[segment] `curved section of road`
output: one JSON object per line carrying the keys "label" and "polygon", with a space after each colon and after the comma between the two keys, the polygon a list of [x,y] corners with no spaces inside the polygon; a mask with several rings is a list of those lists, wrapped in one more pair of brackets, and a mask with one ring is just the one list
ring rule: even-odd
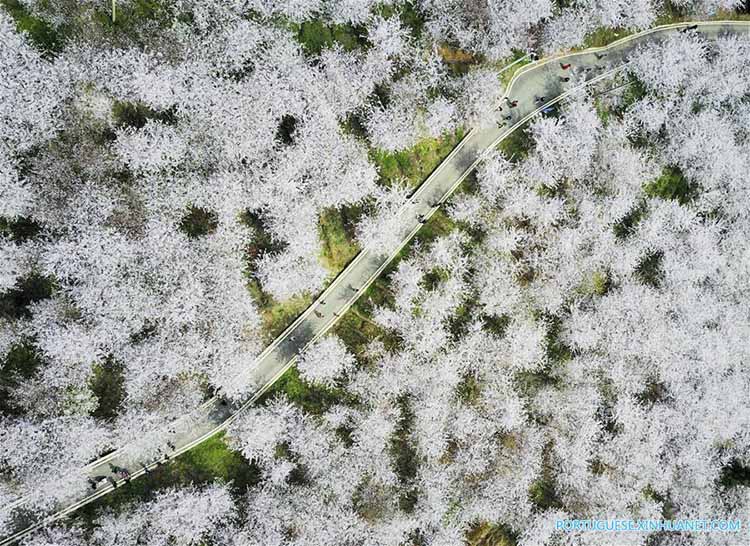
{"label": "curved section of road", "polygon": [[[7,546],[25,537],[35,530],[66,516],[82,506],[110,492],[130,479],[137,477],[224,430],[246,409],[255,403],[294,363],[299,352],[326,333],[380,274],[482,159],[506,137],[544,109],[614,74],[626,66],[628,57],[637,46],[662,40],[669,34],[689,26],[711,38],[727,33],[750,34],[750,22],[734,21],[717,21],[666,25],[628,36],[607,46],[542,59],[522,67],[513,77],[493,120],[485,127],[472,128],[451,153],[423,183],[395,216],[401,239],[395,247],[363,251],[341,272],[312,305],[264,350],[238,382],[257,386],[251,397],[242,403],[230,404],[219,398],[211,399],[191,414],[165,430],[155,432],[162,446],[148,457],[130,457],[127,449],[120,449],[84,467],[82,479],[97,485],[87,489],[83,486],[80,495],[62,502],[52,513],[42,516],[0,541],[0,546]],[[571,63],[584,76],[582,82],[563,81],[569,71],[561,69],[560,63]],[[3,513],[24,508],[25,499],[20,499],[2,508]],[[547,97],[541,105],[534,98],[539,96]]]}

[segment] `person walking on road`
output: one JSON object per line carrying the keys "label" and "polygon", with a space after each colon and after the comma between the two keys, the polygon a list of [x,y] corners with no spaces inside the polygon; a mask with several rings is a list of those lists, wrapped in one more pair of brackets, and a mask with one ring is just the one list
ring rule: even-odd
{"label": "person walking on road", "polygon": [[562,82],[568,82],[570,81],[570,77],[562,77],[562,76],[558,79]]}
{"label": "person walking on road", "polygon": [[607,55],[607,53],[595,53],[595,55],[596,59],[600,60],[606,57]]}
{"label": "person walking on road", "polygon": [[569,63],[560,63],[560,66],[562,70],[568,70],[571,66],[571,64]]}

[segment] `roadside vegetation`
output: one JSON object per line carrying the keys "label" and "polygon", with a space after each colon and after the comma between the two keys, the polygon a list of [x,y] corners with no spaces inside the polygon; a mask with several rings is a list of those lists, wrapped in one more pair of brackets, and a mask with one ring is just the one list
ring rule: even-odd
{"label": "roadside vegetation", "polygon": [[70,522],[74,525],[81,525],[89,531],[95,529],[97,517],[105,510],[118,511],[149,500],[157,493],[172,488],[193,485],[202,486],[218,481],[230,485],[238,499],[248,487],[258,484],[261,478],[259,469],[254,465],[243,458],[241,454],[229,448],[224,439],[224,434],[220,434],[209,439],[189,451],[167,461],[148,473],[121,486],[111,493],[85,506],[76,512]]}
{"label": "roadside vegetation", "polygon": [[370,156],[378,171],[379,183],[388,186],[396,182],[406,182],[409,187],[416,189],[443,160],[463,138],[464,132],[461,128],[440,138],[433,138],[422,140],[410,149],[396,152],[387,152],[380,150],[372,150]]}

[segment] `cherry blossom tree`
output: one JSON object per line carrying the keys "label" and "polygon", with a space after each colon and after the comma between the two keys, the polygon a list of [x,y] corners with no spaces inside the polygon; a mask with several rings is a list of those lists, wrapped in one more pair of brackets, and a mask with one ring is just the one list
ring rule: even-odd
{"label": "cherry blossom tree", "polygon": [[377,186],[373,193],[375,200],[375,213],[364,217],[357,226],[357,238],[364,247],[374,252],[387,255],[394,251],[403,239],[405,228],[410,224],[409,219],[405,216],[409,201],[410,192],[405,183],[397,182],[388,187]]}
{"label": "cherry blossom tree", "polygon": [[341,375],[350,372],[355,362],[354,358],[348,351],[339,338],[332,336],[327,336],[315,342],[304,350],[297,359],[297,366],[303,379],[309,382],[331,387],[335,385],[336,381]]}
{"label": "cherry blossom tree", "polygon": [[427,14],[427,27],[437,41],[456,41],[461,48],[485,54],[492,59],[500,59],[509,55],[512,48],[525,48],[529,30],[544,19],[552,15],[552,3],[542,0],[531,3],[509,2],[498,3],[479,0],[468,4],[451,0],[426,0],[420,3]]}
{"label": "cherry blossom tree", "polygon": [[19,172],[19,160],[33,147],[53,137],[60,126],[60,104],[64,97],[64,85],[55,67],[41,58],[38,52],[32,49],[24,36],[17,33],[9,16],[3,10],[0,14],[0,41],[3,45],[0,57],[0,68],[4,76],[4,84],[0,93],[0,130],[3,136],[0,146],[0,213],[3,217],[12,218],[25,215],[31,206],[33,195]]}
{"label": "cherry blossom tree", "polygon": [[158,493],[153,500],[131,507],[118,514],[106,513],[97,520],[98,526],[93,534],[92,543],[97,546],[132,545],[139,544],[146,540],[149,544],[164,545],[187,545],[202,541],[209,541],[221,535],[223,527],[230,525],[236,517],[235,504],[226,485],[216,483],[202,488],[191,487],[168,489]]}
{"label": "cherry blossom tree", "polygon": [[45,507],[79,493],[88,487],[82,470],[83,466],[110,446],[108,432],[100,427],[89,417],[71,416],[53,418],[38,422],[23,418],[13,421],[4,418],[0,431],[3,446],[0,461],[3,470],[13,476],[17,484],[16,494],[27,498],[32,504]]}
{"label": "cherry blossom tree", "polygon": [[23,546],[79,546],[85,543],[82,532],[78,529],[52,528],[47,528],[42,531],[34,534],[22,541]]}

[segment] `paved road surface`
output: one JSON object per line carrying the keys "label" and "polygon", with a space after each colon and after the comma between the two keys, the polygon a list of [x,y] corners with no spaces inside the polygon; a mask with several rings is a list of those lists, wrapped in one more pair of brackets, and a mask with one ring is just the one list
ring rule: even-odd
{"label": "paved road surface", "polygon": [[[132,479],[184,452],[224,429],[246,408],[253,404],[294,362],[296,354],[304,347],[327,332],[331,327],[407,243],[421,227],[422,221],[430,217],[474,168],[486,153],[494,149],[500,141],[546,107],[580,91],[586,86],[609,77],[624,66],[635,47],[645,43],[661,40],[668,34],[693,23],[683,23],[659,27],[626,37],[608,46],[540,60],[522,67],[514,76],[506,93],[509,100],[518,102],[513,108],[503,99],[496,120],[490,120],[486,127],[473,128],[452,152],[419,188],[398,214],[402,239],[397,247],[361,252],[305,312],[261,353],[244,378],[259,386],[252,397],[242,404],[233,405],[213,398],[191,415],[171,425],[169,429],[155,432],[162,452],[132,462],[121,449],[84,468],[86,476],[98,480],[111,477],[111,482],[104,481],[94,489],[88,487],[77,497],[69,499],[55,511],[0,541],[0,546],[4,546],[20,540],[34,530],[66,515],[114,489],[112,482],[122,485],[124,478],[112,469],[126,468]],[[750,22],[698,22],[698,30],[712,38],[724,32],[750,34]],[[578,70],[589,68],[585,84],[560,81],[569,72],[561,69],[560,62],[570,63]],[[12,510],[23,506],[24,498],[2,508]],[[534,102],[536,96],[546,96],[545,105]],[[508,121],[502,119],[509,114],[513,117]]]}

